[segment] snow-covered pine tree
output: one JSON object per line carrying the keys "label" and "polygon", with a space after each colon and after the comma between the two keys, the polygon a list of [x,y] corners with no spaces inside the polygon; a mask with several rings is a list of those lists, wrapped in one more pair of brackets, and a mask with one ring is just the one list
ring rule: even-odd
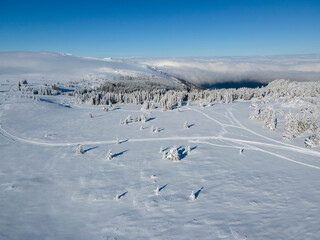
{"label": "snow-covered pine tree", "polygon": [[80,154],[84,154],[84,151],[81,145],[80,144],[77,148],[77,153]]}
{"label": "snow-covered pine tree", "polygon": [[145,115],[143,113],[140,118],[141,118],[141,122],[144,123],[148,120],[147,119]]}
{"label": "snow-covered pine tree", "polygon": [[129,124],[132,120],[132,118],[130,114],[129,114],[126,119]]}
{"label": "snow-covered pine tree", "polygon": [[195,197],[194,191],[192,191],[189,197],[190,202],[191,201],[195,201],[196,199],[196,195]]}
{"label": "snow-covered pine tree", "polygon": [[256,103],[252,103],[251,108],[252,106],[253,110],[250,114],[250,117],[248,117],[252,120],[259,120],[260,118],[261,109],[259,109],[258,105]]}
{"label": "snow-covered pine tree", "polygon": [[293,115],[291,112],[287,114],[285,120],[286,118],[286,122],[285,125],[283,129],[283,138],[290,141],[294,139],[295,137],[299,135],[298,128],[298,117]]}
{"label": "snow-covered pine tree", "polygon": [[264,123],[264,127],[270,130],[275,130],[277,126],[277,119],[275,115],[275,112],[272,106],[270,106],[266,109],[265,110],[265,116]]}
{"label": "snow-covered pine tree", "polygon": [[159,186],[157,186],[157,188],[153,191],[155,191],[155,195],[159,195]]}
{"label": "snow-covered pine tree", "polygon": [[174,161],[179,161],[180,159],[179,153],[177,147],[175,146],[173,147],[169,150],[169,151],[166,156],[167,159]]}
{"label": "snow-covered pine tree", "polygon": [[160,153],[164,152],[163,151],[163,146],[161,146],[159,152]]}
{"label": "snow-covered pine tree", "polygon": [[107,161],[108,160],[111,160],[113,156],[112,155],[111,150],[109,150],[106,156]]}

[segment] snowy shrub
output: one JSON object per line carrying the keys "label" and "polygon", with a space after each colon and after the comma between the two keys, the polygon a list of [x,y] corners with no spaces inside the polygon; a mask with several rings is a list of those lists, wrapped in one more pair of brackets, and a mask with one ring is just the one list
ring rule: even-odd
{"label": "snowy shrub", "polygon": [[129,114],[126,119],[128,121],[126,122],[131,122],[132,120],[132,118],[130,114]]}
{"label": "snowy shrub", "polygon": [[275,112],[272,106],[268,106],[265,108],[259,108],[258,105],[253,103],[251,106],[254,108],[252,112],[250,113],[250,117],[248,117],[252,120],[260,120],[264,121],[264,128],[266,128],[270,130],[275,130],[275,129],[277,126],[277,119],[275,113]]}
{"label": "snowy shrub", "polygon": [[147,120],[146,116],[145,116],[143,113],[140,117],[142,123],[145,123]]}
{"label": "snowy shrub", "polygon": [[320,133],[318,130],[316,133],[310,136],[306,139],[305,140],[304,142],[306,147],[311,148],[315,147],[319,147],[320,145]]}
{"label": "snowy shrub", "polygon": [[175,147],[172,147],[166,155],[166,158],[173,161],[179,161],[180,159],[180,157],[177,147],[173,146]]}
{"label": "snowy shrub", "polygon": [[163,146],[161,146],[159,152],[160,153],[164,152],[163,151]]}
{"label": "snowy shrub", "polygon": [[190,154],[191,150],[190,145],[188,145],[187,148],[187,154]]}
{"label": "snowy shrub", "polygon": [[312,111],[307,111],[307,109],[303,110],[303,115],[301,119],[298,114],[294,115],[291,113],[287,114],[286,118],[286,122],[283,131],[283,135],[284,139],[288,140],[292,140],[298,136],[299,136],[305,133],[316,133],[318,129],[318,124],[317,117],[315,109],[310,110]]}
{"label": "snowy shrub", "polygon": [[119,194],[116,194],[115,198],[113,199],[115,200],[119,200],[120,198]]}
{"label": "snowy shrub", "polygon": [[250,113],[250,117],[248,117],[252,120],[258,120],[260,119],[260,115],[261,109],[258,108],[258,106],[254,106],[254,110]]}
{"label": "snowy shrub", "polygon": [[112,155],[111,150],[109,150],[106,156],[107,161],[108,160],[111,160],[113,156]]}
{"label": "snowy shrub", "polygon": [[84,154],[84,151],[81,145],[80,144],[77,148],[77,153],[80,154]]}
{"label": "snowy shrub", "polygon": [[159,186],[157,186],[156,190],[154,190],[156,195],[159,195]]}
{"label": "snowy shrub", "polygon": [[286,115],[286,121],[285,125],[283,129],[283,138],[290,141],[294,139],[295,137],[299,135],[298,128],[298,117],[293,115],[294,114],[290,113]]}
{"label": "snowy shrub", "polygon": [[194,191],[192,191],[189,197],[190,202],[191,201],[195,201],[196,199],[196,195],[195,197]]}
{"label": "snowy shrub", "polygon": [[316,132],[318,128],[317,113],[316,109],[314,108],[310,110],[307,108],[302,108],[301,111],[303,114],[302,118],[299,122],[298,127],[298,131],[302,133],[307,132],[314,133]]}
{"label": "snowy shrub", "polygon": [[144,102],[143,106],[141,107],[145,110],[147,110],[151,107],[149,107],[149,102]]}
{"label": "snowy shrub", "polygon": [[265,108],[264,123],[264,127],[270,130],[275,130],[277,126],[277,119],[275,115],[275,112],[273,108],[269,106],[266,110]]}

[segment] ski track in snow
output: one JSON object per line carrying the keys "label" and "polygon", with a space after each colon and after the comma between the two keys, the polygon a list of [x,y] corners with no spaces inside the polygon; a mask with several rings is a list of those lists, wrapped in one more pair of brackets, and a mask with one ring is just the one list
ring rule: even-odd
{"label": "ski track in snow", "polygon": [[[285,149],[302,153],[309,155],[320,156],[320,153],[318,152],[296,146],[285,143],[271,138],[265,136],[255,132],[247,128],[238,121],[234,116],[230,110],[229,108],[228,110],[227,110],[232,118],[242,129],[247,131],[255,135],[270,141],[286,146],[287,147],[283,149]],[[268,144],[269,146],[271,145],[269,144]],[[274,146],[276,146],[275,144]]]}

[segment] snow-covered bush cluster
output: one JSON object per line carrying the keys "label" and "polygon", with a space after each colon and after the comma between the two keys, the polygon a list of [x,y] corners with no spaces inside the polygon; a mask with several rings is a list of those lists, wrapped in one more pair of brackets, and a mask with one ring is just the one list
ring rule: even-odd
{"label": "snow-covered bush cluster", "polygon": [[22,80],[17,83],[17,91],[19,91],[23,93],[29,93],[33,95],[64,95],[73,96],[73,91],[66,91],[64,92],[59,86],[58,88],[59,83],[50,85],[44,84],[39,88],[32,87],[28,84],[27,80]]}
{"label": "snow-covered bush cluster", "polygon": [[177,162],[179,161],[187,155],[190,154],[191,150],[190,145],[188,145],[188,146],[184,148],[180,147],[172,146],[174,147],[170,148],[168,152],[163,151],[161,146],[160,151],[161,152],[163,152],[163,159],[167,159],[172,161]]}
{"label": "snow-covered bush cluster", "polygon": [[[318,129],[318,125],[317,114],[316,109],[314,108],[310,110],[308,108],[304,108],[300,111],[302,111],[302,116],[298,114],[293,115],[290,111],[286,116],[286,121],[285,125],[283,129],[283,135],[284,139],[288,140],[292,140],[297,137],[307,133],[314,134],[316,134]],[[313,137],[309,139],[316,139],[316,137]]]}
{"label": "snow-covered bush cluster", "polygon": [[120,121],[120,125],[124,125],[136,122],[146,123],[148,120],[148,118],[143,114],[141,114],[141,115],[137,117],[133,117],[129,114],[126,119],[122,121],[121,119]]}
{"label": "snow-covered bush cluster", "polygon": [[[278,102],[282,102],[282,108],[278,111],[280,118],[283,114],[285,117],[285,123],[282,129],[282,135],[285,140],[291,141],[297,137],[311,135],[305,139],[305,147],[313,147],[320,146],[320,137],[317,115],[316,106],[319,105],[318,101],[320,93],[320,82],[291,82],[287,80],[277,80],[270,83],[265,87],[260,89],[259,91],[263,90],[264,94],[259,96],[255,95],[255,100],[259,101],[263,107],[259,107],[257,103],[253,102],[252,105],[253,110],[250,115],[250,119],[260,120],[264,120],[264,127],[273,131],[277,126],[277,120],[275,112],[277,112],[272,108]],[[284,108],[290,108],[290,111],[285,111]]]}
{"label": "snow-covered bush cluster", "polygon": [[319,147],[320,145],[320,131],[317,131],[316,133],[310,136],[306,139],[305,140],[304,142],[306,147],[310,148],[315,147]]}
{"label": "snow-covered bush cluster", "polygon": [[[313,147],[320,146],[320,137],[316,107],[317,101],[316,92],[312,91],[310,86],[316,86],[312,84],[306,84],[305,91],[309,94],[314,94],[313,97],[306,98],[304,91],[290,89],[290,84],[285,80],[286,85],[289,89],[289,95],[283,96],[284,92],[282,88],[277,87],[278,93],[282,93],[283,98],[282,107],[278,112],[279,116],[284,115],[284,119],[285,123],[282,129],[282,135],[284,139],[290,141],[296,138],[296,137],[307,136],[307,134],[311,134],[305,141],[305,147]],[[277,126],[277,120],[274,108],[275,102],[269,98],[260,99],[262,107],[261,107],[254,101],[251,106],[253,109],[250,115],[250,119],[255,120],[260,120],[264,121],[264,127],[271,130],[275,130]],[[283,107],[291,109],[289,111],[285,111]]]}
{"label": "snow-covered bush cluster", "polygon": [[178,151],[178,148],[174,146],[174,147],[171,148],[167,154],[166,152],[166,159],[168,159],[174,161],[179,161],[180,159],[180,155]]}
{"label": "snow-covered bush cluster", "polygon": [[270,130],[275,130],[277,126],[277,119],[275,113],[275,112],[272,106],[267,106],[264,108],[259,108],[258,105],[259,104],[253,103],[252,106],[255,109],[251,112],[250,116],[250,119],[255,120],[259,120],[264,121],[264,127]]}

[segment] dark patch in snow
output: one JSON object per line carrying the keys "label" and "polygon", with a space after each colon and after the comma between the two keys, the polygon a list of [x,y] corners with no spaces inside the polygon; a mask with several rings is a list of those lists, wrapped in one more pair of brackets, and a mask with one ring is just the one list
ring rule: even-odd
{"label": "dark patch in snow", "polygon": [[151,121],[155,119],[155,117],[151,117],[153,118],[149,118],[145,121],[147,122]]}
{"label": "dark patch in snow", "polygon": [[160,188],[159,187],[159,192],[163,190],[163,189],[167,187],[168,184],[165,184],[165,185]]}
{"label": "dark patch in snow", "polygon": [[192,151],[197,148],[197,146],[195,146],[189,149]]}
{"label": "dark patch in snow", "polygon": [[122,155],[129,150],[125,150],[123,151],[112,155],[112,157],[116,157]]}
{"label": "dark patch in snow", "polygon": [[178,151],[178,153],[181,161],[183,159],[188,155],[186,148],[185,148],[181,146],[177,149]]}
{"label": "dark patch in snow", "polygon": [[242,88],[251,88],[264,87],[268,85],[267,83],[261,83],[260,81],[252,80],[244,80],[237,82],[229,81],[216,83],[210,84],[203,84],[200,86],[210,89],[221,89],[226,88],[224,89],[235,88],[235,89]]}
{"label": "dark patch in snow", "polygon": [[100,146],[97,146],[89,148],[85,150],[84,151],[85,154],[87,152],[93,150],[99,147]]}
{"label": "dark patch in snow", "polygon": [[123,140],[118,143],[121,144],[129,141],[128,140],[128,139],[124,140]]}
{"label": "dark patch in snow", "polygon": [[205,187],[202,187],[194,194],[196,199],[197,199],[200,193],[203,189]]}
{"label": "dark patch in snow", "polygon": [[119,199],[125,196],[128,192],[127,190],[126,192],[125,192],[118,196],[118,200]]}

